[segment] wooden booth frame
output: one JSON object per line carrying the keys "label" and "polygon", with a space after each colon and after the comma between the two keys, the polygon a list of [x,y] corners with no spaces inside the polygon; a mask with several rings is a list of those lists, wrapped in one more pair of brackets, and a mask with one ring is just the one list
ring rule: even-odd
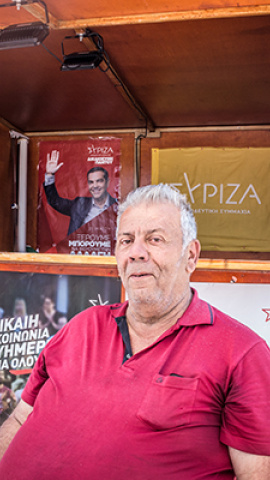
{"label": "wooden booth frame", "polygon": [[[75,256],[64,254],[14,253],[0,252],[0,271],[7,271],[56,274],[119,277],[115,257],[111,256]],[[192,281],[197,282],[249,283],[264,284],[270,283],[270,261],[252,261],[230,260],[204,259],[199,259],[197,267],[191,278]],[[124,289],[122,286],[121,300],[125,300],[125,294]]]}
{"label": "wooden booth frame", "polygon": [[243,283],[266,284],[270,283],[270,261],[252,261],[230,260],[204,259],[199,259],[197,267],[191,278],[192,281],[197,282],[230,283]]}
{"label": "wooden booth frame", "polygon": [[[69,275],[115,277],[119,278],[116,261],[114,257],[75,256],[64,254],[51,254],[53,255],[34,253],[14,253],[0,252],[0,271],[39,273],[44,274]],[[125,293],[122,285],[121,292],[121,301],[125,300]]]}

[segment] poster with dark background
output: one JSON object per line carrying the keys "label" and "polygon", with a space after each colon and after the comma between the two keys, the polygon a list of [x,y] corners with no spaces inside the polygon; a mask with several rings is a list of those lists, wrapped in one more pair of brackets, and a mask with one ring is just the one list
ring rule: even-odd
{"label": "poster with dark background", "polygon": [[5,272],[0,272],[1,290],[0,295],[0,371],[6,370],[14,374],[27,373],[32,369],[39,354],[51,337],[67,323],[74,315],[87,308],[96,305],[102,305],[120,302],[121,293],[121,281],[115,277],[85,276],[61,275],[33,273]]}

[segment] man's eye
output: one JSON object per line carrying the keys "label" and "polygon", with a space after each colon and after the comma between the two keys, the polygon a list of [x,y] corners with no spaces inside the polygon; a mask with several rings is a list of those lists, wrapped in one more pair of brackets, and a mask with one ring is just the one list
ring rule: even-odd
{"label": "man's eye", "polygon": [[149,240],[150,242],[155,244],[160,242],[163,240],[159,237],[153,237],[149,238]]}
{"label": "man's eye", "polygon": [[131,240],[129,239],[123,239],[119,242],[123,245],[127,245],[131,243]]}

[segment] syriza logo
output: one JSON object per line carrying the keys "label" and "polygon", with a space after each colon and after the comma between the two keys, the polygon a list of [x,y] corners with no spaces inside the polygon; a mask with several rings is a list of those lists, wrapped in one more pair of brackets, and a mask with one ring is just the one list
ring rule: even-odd
{"label": "syriza logo", "polygon": [[[238,204],[239,205],[243,204],[244,200],[247,198],[253,198],[259,205],[262,203],[257,192],[252,184],[247,185],[243,185],[239,183],[226,183],[228,184],[221,183],[218,185],[211,183],[199,183],[192,186],[189,181],[187,173],[183,173],[185,185],[189,194],[191,203],[195,204],[194,194],[195,190],[197,195],[200,194],[203,204],[206,204],[208,199],[211,198],[216,197],[216,198],[220,204],[234,205]],[[173,185],[177,187],[184,186],[183,183],[173,183]]]}
{"label": "syriza logo", "polygon": [[95,147],[94,145],[90,145],[92,146],[88,147],[88,151],[89,155],[110,155],[114,153],[112,147],[107,146],[103,146]]}
{"label": "syriza logo", "polygon": [[114,152],[112,147],[106,146],[100,146],[96,147],[92,145],[88,147],[88,152],[89,158],[88,156],[87,161],[91,162],[95,162],[95,164],[112,164],[113,162],[113,158]]}
{"label": "syriza logo", "polygon": [[[221,213],[219,214],[233,213],[250,214],[250,210],[245,207],[245,199],[252,199],[256,205],[261,205],[262,203],[261,199],[253,184],[231,183],[225,183],[215,184],[210,182],[191,184],[187,173],[185,171],[183,175],[185,181],[181,183],[171,183],[175,186],[188,192],[190,203],[193,204],[209,206],[214,204],[216,208],[202,208],[194,209],[195,213]],[[210,203],[212,199],[214,202]],[[216,207],[219,205],[219,209]]]}

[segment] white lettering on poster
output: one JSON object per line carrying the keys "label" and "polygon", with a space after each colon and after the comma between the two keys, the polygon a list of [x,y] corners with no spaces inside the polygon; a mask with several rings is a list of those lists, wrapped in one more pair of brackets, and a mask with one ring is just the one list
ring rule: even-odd
{"label": "white lettering on poster", "polygon": [[114,156],[114,152],[112,148],[113,147],[105,146],[100,146],[96,147],[92,144],[88,149],[89,156],[86,161],[93,162],[100,165],[103,164],[112,164],[114,159],[113,154]]}
{"label": "white lettering on poster", "polygon": [[106,146],[100,146],[96,147],[92,144],[89,148],[88,146],[88,151],[89,155],[103,155],[101,156],[108,155],[113,155],[114,152],[112,147]]}
{"label": "white lettering on poster", "polygon": [[88,156],[87,161],[92,162],[96,163],[94,164],[100,164],[98,165],[105,164],[112,164],[113,162],[113,157],[89,157]]}
{"label": "white lettering on poster", "polygon": [[39,328],[39,314],[21,317],[2,318],[0,321],[0,369],[28,369],[33,367],[41,351],[45,346],[50,336],[48,328]]}
{"label": "white lettering on poster", "polygon": [[[192,186],[189,180],[188,175],[185,171],[183,175],[184,176],[185,184],[181,183],[172,183],[173,186],[179,187],[186,186],[190,198],[190,202],[193,204],[195,203],[194,192],[200,193],[203,204],[206,204],[208,200],[216,196],[220,205],[242,205],[245,199],[248,198],[254,199],[257,204],[261,205],[261,200],[253,184],[245,185],[240,184],[242,183],[232,183],[222,184],[216,185],[212,183],[199,183]],[[230,212],[225,210],[222,212],[224,213]]]}

